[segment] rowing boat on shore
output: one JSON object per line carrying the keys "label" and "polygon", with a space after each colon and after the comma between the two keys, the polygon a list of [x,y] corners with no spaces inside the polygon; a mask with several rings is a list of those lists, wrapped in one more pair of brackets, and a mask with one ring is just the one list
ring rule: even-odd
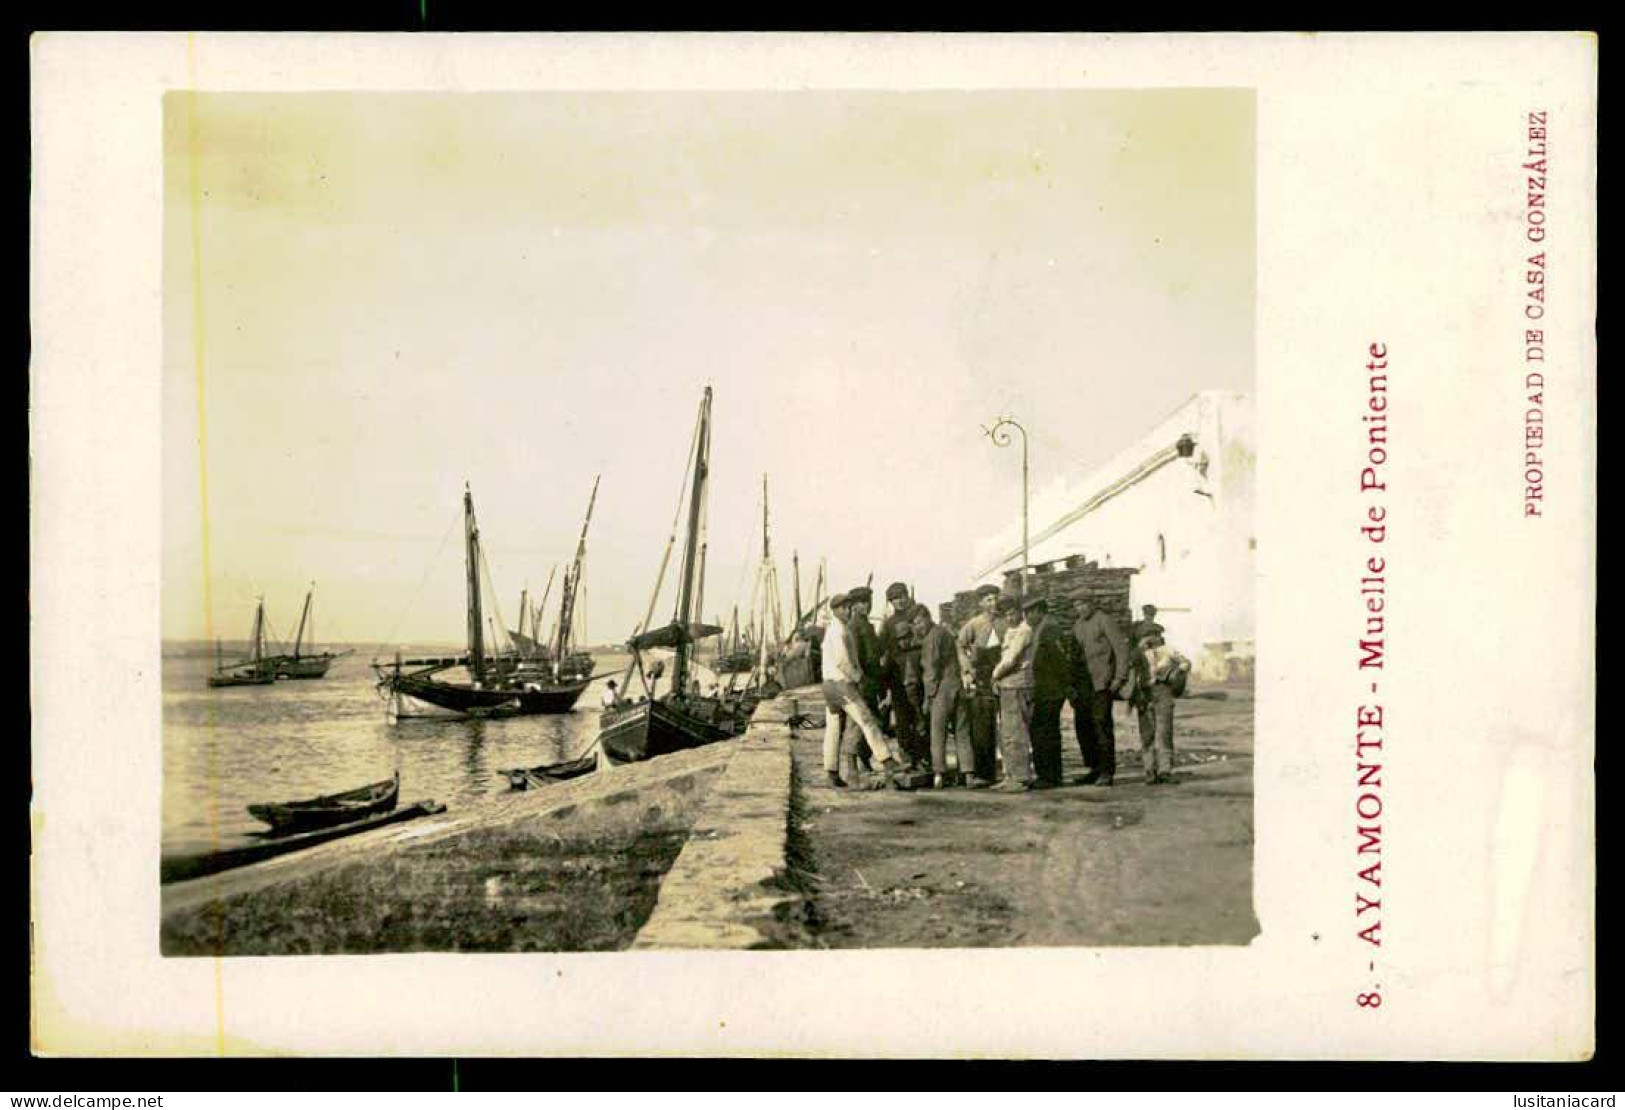
{"label": "rowing boat on shore", "polygon": [[399,771],[393,778],[334,795],[283,803],[264,803],[247,806],[250,815],[271,826],[274,834],[294,833],[344,824],[393,810],[397,803],[399,791]]}
{"label": "rowing boat on shore", "polygon": [[558,763],[506,770],[499,773],[508,779],[511,790],[526,790],[582,777],[599,769],[596,749],[581,758]]}

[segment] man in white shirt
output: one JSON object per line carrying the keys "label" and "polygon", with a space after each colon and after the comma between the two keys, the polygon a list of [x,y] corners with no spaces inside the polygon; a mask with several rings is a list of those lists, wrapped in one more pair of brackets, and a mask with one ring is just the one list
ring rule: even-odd
{"label": "man in white shirt", "polygon": [[881,768],[880,786],[900,787],[893,776],[899,767],[888,746],[882,729],[863,697],[861,685],[863,676],[853,635],[848,626],[849,600],[846,594],[836,594],[830,601],[831,618],[822,643],[821,680],[827,708],[822,760],[831,785],[838,788],[858,784],[855,754],[850,745],[843,754],[842,743],[848,715],[856,722]]}
{"label": "man in white shirt", "polygon": [[990,786],[996,776],[995,756],[999,703],[990,672],[1000,656],[1004,626],[996,616],[1001,592],[995,585],[985,585],[977,589],[978,613],[965,622],[956,636],[962,691],[955,722],[955,743],[960,776],[966,786],[975,790]]}
{"label": "man in white shirt", "polygon": [[604,710],[611,710],[617,708],[620,704],[620,697],[616,680],[610,679],[601,697],[601,705]]}

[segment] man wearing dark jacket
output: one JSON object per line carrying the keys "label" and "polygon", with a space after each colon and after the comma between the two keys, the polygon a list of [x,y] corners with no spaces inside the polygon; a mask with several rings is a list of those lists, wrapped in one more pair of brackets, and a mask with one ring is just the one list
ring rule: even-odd
{"label": "man wearing dark jacket", "polygon": [[1069,634],[1058,622],[1048,616],[1046,601],[1035,598],[1027,603],[1028,620],[1037,622],[1033,635],[1033,712],[1031,728],[1031,741],[1036,787],[1041,789],[1061,785],[1061,735],[1060,714],[1071,687],[1071,653],[1068,646]]}
{"label": "man wearing dark jacket", "polygon": [[921,645],[915,634],[912,617],[915,605],[904,582],[894,582],[887,588],[886,597],[893,610],[883,623],[879,638],[882,689],[889,697],[897,739],[913,763],[924,763],[930,760],[929,748],[919,727],[923,708],[923,684],[921,678]]}
{"label": "man wearing dark jacket", "polygon": [[1116,620],[1101,610],[1085,588],[1072,594],[1078,602],[1079,617],[1072,630],[1077,647],[1072,700],[1078,744],[1089,771],[1082,781],[1102,786],[1112,786],[1116,768],[1112,700],[1124,688],[1130,676],[1130,656],[1127,638]]}
{"label": "man wearing dark jacket", "polygon": [[[931,762],[934,774],[933,786],[940,789],[951,782],[947,760],[947,736],[950,724],[958,708],[962,687],[960,669],[953,635],[947,628],[934,623],[928,606],[916,604],[911,615],[914,633],[921,646],[921,667],[925,706],[927,711]],[[962,774],[968,775],[971,771],[967,767]]]}
{"label": "man wearing dark jacket", "polygon": [[[878,635],[869,618],[873,592],[868,586],[861,586],[847,592],[849,615],[848,626],[853,635],[857,650],[857,661],[862,673],[860,688],[864,700],[873,714],[884,726],[885,718],[880,709],[882,686],[881,656]],[[866,741],[860,748],[860,759],[867,761],[869,753]]]}

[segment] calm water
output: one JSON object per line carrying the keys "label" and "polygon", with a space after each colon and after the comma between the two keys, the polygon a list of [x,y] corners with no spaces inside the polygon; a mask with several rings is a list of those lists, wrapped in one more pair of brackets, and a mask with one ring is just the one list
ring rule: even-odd
{"label": "calm water", "polygon": [[[385,701],[376,694],[369,656],[360,652],[337,661],[325,679],[210,690],[205,683],[213,665],[212,658],[168,656],[163,659],[164,769],[163,852],[185,852],[252,842],[248,833],[265,829],[244,810],[249,803],[300,799],[349,789],[401,773],[401,805],[431,798],[450,806],[509,789],[501,770],[564,760],[583,754],[596,737],[602,678],[587,688],[573,713],[477,721],[455,719],[385,722]],[[625,656],[601,656],[598,671],[618,666]]]}

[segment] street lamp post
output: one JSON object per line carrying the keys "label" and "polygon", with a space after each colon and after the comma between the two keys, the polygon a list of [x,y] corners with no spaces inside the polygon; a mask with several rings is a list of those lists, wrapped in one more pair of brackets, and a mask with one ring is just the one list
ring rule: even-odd
{"label": "street lamp post", "polygon": [[1012,441],[1010,434],[1004,428],[1011,427],[1020,432],[1022,451],[1022,568],[1020,582],[1020,597],[1024,600],[1029,568],[1029,517],[1028,506],[1029,490],[1028,437],[1025,428],[1015,420],[1002,416],[992,427],[983,429],[994,444],[1001,447],[1010,445]]}

